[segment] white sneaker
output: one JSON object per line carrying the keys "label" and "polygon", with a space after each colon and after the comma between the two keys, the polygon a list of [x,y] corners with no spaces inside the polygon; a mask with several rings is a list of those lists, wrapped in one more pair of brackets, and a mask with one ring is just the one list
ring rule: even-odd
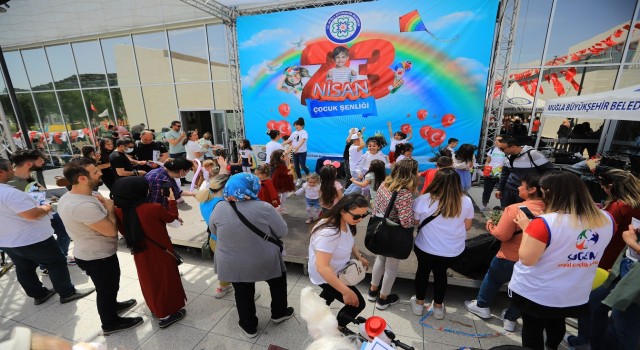
{"label": "white sneaker", "polygon": [[474,314],[483,319],[486,319],[491,318],[490,308],[486,307],[481,307],[477,306],[477,300],[473,300],[469,301],[465,301],[464,304],[466,309],[470,312]]}
{"label": "white sneaker", "polygon": [[215,293],[214,292],[214,297],[218,299],[223,298],[226,294],[232,290],[233,290],[233,284],[232,286],[231,284],[224,288],[217,287]]}
{"label": "white sneaker", "polygon": [[517,323],[516,321],[512,321],[505,318],[505,316],[507,309],[504,309],[501,314],[501,318],[503,319],[503,327],[505,331],[510,332],[515,332],[516,327]]}
{"label": "white sneaker", "polygon": [[417,304],[417,300],[416,296],[412,296],[410,300],[411,305],[413,313],[418,316],[422,316],[425,310],[425,304]]}
{"label": "white sneaker", "polygon": [[486,206],[483,206],[479,209],[482,211],[491,211],[491,208],[490,208]]}
{"label": "white sneaker", "polygon": [[434,318],[438,320],[443,320],[446,310],[446,308],[443,303],[441,308],[434,307],[436,306],[433,304],[432,303],[431,310],[432,308]]}
{"label": "white sneaker", "polygon": [[302,186],[302,179],[300,178],[298,178],[296,182],[296,186],[298,187]]}

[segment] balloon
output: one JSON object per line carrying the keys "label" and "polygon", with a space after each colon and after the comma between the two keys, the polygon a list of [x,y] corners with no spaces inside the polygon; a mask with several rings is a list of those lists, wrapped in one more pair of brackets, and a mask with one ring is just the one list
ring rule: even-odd
{"label": "balloon", "polygon": [[424,120],[428,115],[428,114],[427,110],[423,109],[419,110],[418,109],[417,116],[419,120]]}
{"label": "balloon", "polygon": [[592,290],[597,288],[601,286],[606,280],[608,278],[609,272],[601,268],[597,268],[596,273],[594,277],[594,279],[592,283]]}
{"label": "balloon", "polygon": [[412,129],[411,125],[409,124],[403,124],[400,129],[402,133],[408,134]]}
{"label": "balloon", "polygon": [[445,114],[442,118],[442,122],[441,122],[444,127],[448,127],[452,125],[456,120],[456,119],[455,115],[451,114]]}
{"label": "balloon", "polygon": [[279,132],[283,135],[290,135],[291,133],[291,124],[286,121],[282,120],[283,121],[276,122],[276,130],[281,131]]}
{"label": "balloon", "polygon": [[438,129],[431,129],[427,134],[427,141],[431,147],[436,147],[443,143],[445,140],[446,134],[444,130]]}
{"label": "balloon", "polygon": [[277,122],[274,120],[269,120],[267,123],[267,128],[270,130],[277,130]]}
{"label": "balloon", "polygon": [[428,125],[427,125],[420,127],[420,135],[423,139],[427,140],[428,136],[427,137],[428,132],[432,129],[432,127]]}
{"label": "balloon", "polygon": [[284,103],[281,103],[278,108],[279,112],[282,116],[286,118],[290,113],[290,107],[288,104]]}

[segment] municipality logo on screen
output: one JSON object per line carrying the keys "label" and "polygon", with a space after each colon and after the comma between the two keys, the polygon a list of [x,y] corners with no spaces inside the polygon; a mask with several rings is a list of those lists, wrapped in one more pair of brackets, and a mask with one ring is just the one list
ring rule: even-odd
{"label": "municipality logo on screen", "polygon": [[331,16],[326,23],[325,32],[328,39],[335,43],[342,44],[349,42],[356,38],[359,34],[361,29],[361,22],[359,17],[354,13],[350,11],[340,11]]}

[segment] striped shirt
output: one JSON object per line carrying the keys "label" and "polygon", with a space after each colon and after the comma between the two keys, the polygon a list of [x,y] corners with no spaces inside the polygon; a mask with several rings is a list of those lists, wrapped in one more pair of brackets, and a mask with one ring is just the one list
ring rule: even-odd
{"label": "striped shirt", "polygon": [[53,232],[49,217],[46,215],[34,220],[25,219],[17,214],[37,207],[38,205],[33,197],[27,193],[20,191],[9,185],[5,184],[0,184],[0,220],[2,223],[2,230],[0,230],[0,247],[10,248],[21,247],[41,242],[52,236]]}

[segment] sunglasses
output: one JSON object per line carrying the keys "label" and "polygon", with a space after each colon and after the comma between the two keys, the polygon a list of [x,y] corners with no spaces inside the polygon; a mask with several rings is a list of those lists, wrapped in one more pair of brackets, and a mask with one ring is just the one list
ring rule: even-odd
{"label": "sunglasses", "polygon": [[348,211],[347,211],[352,217],[355,220],[359,220],[364,218],[370,214],[369,212],[363,213],[365,214],[357,215],[352,213]]}

